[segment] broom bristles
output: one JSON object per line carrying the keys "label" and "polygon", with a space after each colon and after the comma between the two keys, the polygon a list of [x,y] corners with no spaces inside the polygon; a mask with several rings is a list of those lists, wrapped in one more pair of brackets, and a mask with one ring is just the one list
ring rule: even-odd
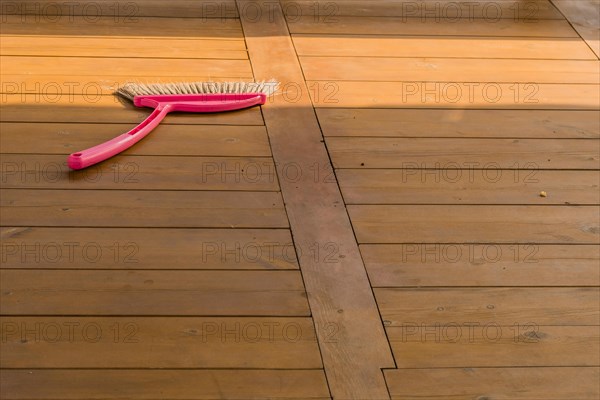
{"label": "broom bristles", "polygon": [[189,94],[200,94],[223,93],[231,94],[254,93],[263,93],[269,96],[276,92],[279,86],[279,82],[272,80],[267,81],[255,82],[185,82],[163,83],[128,83],[118,89],[115,93],[133,102],[134,96],[147,95],[166,95]]}

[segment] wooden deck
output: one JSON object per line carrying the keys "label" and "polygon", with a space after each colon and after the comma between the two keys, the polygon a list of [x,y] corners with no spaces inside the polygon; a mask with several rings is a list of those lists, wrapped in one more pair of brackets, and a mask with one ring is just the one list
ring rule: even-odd
{"label": "wooden deck", "polygon": [[[60,2],[21,0],[2,4],[0,149],[2,170],[0,296],[1,306],[0,399],[451,399],[596,400],[600,395],[600,50],[596,0],[487,0],[474,3],[426,0],[337,1],[281,0],[277,3],[247,0],[108,2]],[[258,80],[278,78],[283,89],[262,108],[215,115],[171,114],[152,135],[121,155],[86,171],[68,172],[65,156],[116,136],[148,116],[148,111],[114,99],[112,90],[127,81]]]}

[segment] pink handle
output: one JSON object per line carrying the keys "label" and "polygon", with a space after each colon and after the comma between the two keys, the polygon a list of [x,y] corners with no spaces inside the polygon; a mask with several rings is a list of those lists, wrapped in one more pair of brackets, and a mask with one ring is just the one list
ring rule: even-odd
{"label": "pink handle", "polygon": [[230,111],[265,104],[266,100],[266,94],[205,94],[203,95],[166,95],[134,96],[134,105],[141,107],[151,107],[155,109],[144,121],[130,131],[104,143],[70,155],[67,161],[70,168],[76,170],[85,168],[103,161],[129,148],[149,134],[162,120],[171,111],[190,112],[215,112]]}
{"label": "pink handle", "polygon": [[168,104],[163,107],[158,107],[142,122],[130,131],[101,144],[95,146],[82,151],[71,154],[68,158],[68,166],[72,169],[77,170],[85,168],[103,161],[126,150],[149,134],[164,118],[171,110],[172,106]]}

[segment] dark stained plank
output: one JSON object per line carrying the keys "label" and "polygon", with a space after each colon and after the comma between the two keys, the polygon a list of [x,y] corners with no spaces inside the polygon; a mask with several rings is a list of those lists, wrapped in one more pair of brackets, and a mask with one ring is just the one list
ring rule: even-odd
{"label": "dark stained plank", "polygon": [[[128,155],[189,156],[252,156],[267,157],[271,156],[266,128],[259,126],[185,125],[173,125],[167,123],[174,122],[181,114],[166,117],[167,124],[161,124],[146,138],[123,153]],[[66,155],[107,141],[134,128],[134,121],[130,124],[20,123],[5,122],[0,124],[1,133],[0,144],[2,153],[30,153]]]}
{"label": "dark stained plank", "polygon": [[221,59],[236,59],[243,60],[248,58],[243,39],[222,40],[216,39],[202,39],[198,40],[190,39],[148,38],[141,40],[132,38],[62,37],[34,36],[2,36],[0,47],[0,55],[9,56],[98,57],[123,58],[164,58],[175,59],[179,58],[194,59],[210,58]]}
{"label": "dark stained plank", "polygon": [[600,368],[594,367],[543,367],[527,368],[510,367],[506,368],[451,368],[386,370],[385,375],[392,399],[397,400],[406,400],[415,398],[432,400],[441,398],[452,400],[482,399],[487,398],[499,400],[519,399],[526,400],[534,400],[595,399],[600,396],[600,388],[597,383],[600,379]]}
{"label": "dark stained plank", "polygon": [[518,82],[590,84],[597,84],[600,80],[599,61],[567,60],[530,60],[502,59],[478,59],[468,60],[461,58],[412,58],[370,57],[312,57],[300,57],[306,79],[313,81],[358,81],[441,82],[479,82],[514,83]]}
{"label": "dark stained plank", "polygon": [[[379,170],[341,169],[336,172],[346,204],[531,204],[548,205],[571,204],[600,205],[600,171],[558,171],[540,170],[534,167],[518,170],[503,170],[492,167],[485,169],[389,169]],[[541,192],[546,192],[547,197],[541,197]]]}
{"label": "dark stained plank", "polygon": [[[332,169],[319,126],[308,96],[302,96],[291,106],[283,96],[275,96],[273,103],[264,107],[263,111],[275,162],[280,166],[280,175],[288,165],[294,165],[306,172],[298,180],[282,179],[280,184],[296,247],[302,250],[298,256],[315,325],[324,329],[335,329],[338,334],[333,341],[325,331],[318,330],[320,348],[332,397],[348,399],[389,398],[381,369],[395,365],[392,356],[346,211],[337,183],[314,177],[309,168],[316,165],[328,172]],[[258,22],[252,20],[249,15],[242,15],[242,22],[254,71],[259,76],[275,76],[284,86],[294,82],[303,92],[307,90],[281,8],[275,6],[272,19],[263,18]],[[316,245],[322,251],[316,256],[308,250]],[[240,7],[252,3],[247,1],[239,1]],[[262,12],[269,12],[268,8],[263,4]],[[332,248],[334,259],[330,258]]]}
{"label": "dark stained plank", "polygon": [[104,227],[149,227],[284,228],[288,226],[287,219],[280,194],[275,192],[202,192],[160,191],[151,192],[127,190],[81,190],[77,191],[20,189],[2,189],[0,203],[3,210],[3,226],[57,226]]}
{"label": "dark stained plank", "polygon": [[538,59],[597,60],[597,58],[584,41],[573,38],[554,38],[503,37],[434,36],[413,36],[379,35],[358,36],[354,35],[338,35],[325,36],[318,34],[297,34],[292,37],[299,56],[347,56],[370,57],[438,57],[483,59],[487,58],[504,59]]}
{"label": "dark stained plank", "polygon": [[301,276],[298,271],[124,271],[0,270],[2,314],[9,315],[101,315],[206,316],[210,315],[261,316],[310,316]]}
{"label": "dark stained plank", "polygon": [[130,21],[124,16],[116,21],[114,16],[102,16],[98,18],[85,16],[66,16],[60,24],[50,18],[40,18],[35,15],[26,16],[16,15],[2,15],[3,30],[1,34],[10,36],[21,35],[68,36],[80,37],[95,36],[99,37],[108,36],[115,38],[120,37],[136,37],[141,39],[157,37],[190,38],[201,39],[205,38],[216,39],[239,39],[243,37],[239,20],[231,18],[207,18],[203,19],[189,18],[163,18],[139,16],[134,21]]}
{"label": "dark stained plank", "polygon": [[524,288],[456,288],[448,289],[440,288],[424,289],[382,288],[374,290],[382,317],[387,322],[387,327],[401,327],[411,323],[427,326],[447,326],[458,321],[476,321],[482,325],[491,324],[510,326],[516,323],[528,322],[538,325],[588,325],[595,326],[600,325],[600,311],[597,306],[600,301],[600,288],[539,288],[528,287]]}
{"label": "dark stained plank", "polygon": [[401,244],[397,245],[362,245],[361,251],[373,287],[452,286],[600,286],[600,247],[596,245],[541,245],[531,244],[509,245],[485,244]]}
{"label": "dark stained plank", "polygon": [[[6,94],[0,95],[2,110],[0,114],[0,121],[13,122],[73,123],[119,123],[136,124],[142,122],[152,111],[147,108],[139,108],[127,101],[121,101],[115,96],[102,96],[93,94],[82,96],[73,96],[67,93],[62,94],[59,96],[40,93],[36,94]],[[202,114],[196,113],[175,113],[170,115],[162,122],[161,126],[170,124],[219,125],[263,125],[262,117],[258,108],[253,108],[234,112]],[[44,125],[37,125],[35,130],[42,130]],[[63,130],[69,129],[63,126]]]}
{"label": "dark stained plank", "polygon": [[5,368],[218,368],[236,368],[301,369],[322,368],[312,320],[308,318],[211,317],[93,317],[70,316],[66,317],[4,317],[0,319],[5,340],[0,358],[0,367]]}
{"label": "dark stained plank", "polygon": [[410,81],[400,82],[308,81],[309,93],[315,106],[321,108],[433,108],[442,109],[446,108],[509,109],[587,110],[597,110],[600,102],[600,92],[598,84],[562,84],[471,82],[466,78],[466,82],[432,82]]}
{"label": "dark stained plank", "polygon": [[188,157],[166,156],[131,156],[119,155],[107,161],[79,171],[70,170],[66,162],[66,156],[54,155],[5,154],[0,156],[2,167],[1,181],[4,188],[90,189],[173,190],[189,191],[194,190],[210,191],[214,190],[231,191],[279,191],[275,167],[271,158],[230,157]]}
{"label": "dark stained plank", "polygon": [[495,172],[499,169],[584,169],[597,170],[600,166],[600,140],[536,139],[469,139],[447,138],[399,138],[329,137],[327,143],[335,168],[403,168],[414,169],[421,168],[444,169],[487,169]]}
{"label": "dark stained plank", "polygon": [[0,391],[3,399],[40,399],[49,400],[58,398],[71,400],[90,399],[121,399],[125,393],[131,399],[157,400],[166,398],[182,400],[193,399],[210,400],[220,398],[236,400],[256,400],[268,398],[287,399],[307,399],[324,400],[330,398],[323,370],[278,370],[274,369],[256,370],[174,370],[165,369],[157,370],[92,370],[88,369],[64,370],[25,369],[23,370],[3,370],[0,376]]}
{"label": "dark stained plank", "polygon": [[114,228],[67,228],[8,227],[0,229],[2,252],[1,268],[34,269],[99,269],[226,270],[265,270],[298,269],[295,251],[290,232],[285,229],[150,229]]}
{"label": "dark stained plank", "polygon": [[578,36],[566,20],[538,20],[533,23],[527,20],[501,19],[493,22],[481,19],[464,19],[452,20],[448,19],[432,20],[423,22],[421,18],[344,16],[340,16],[328,21],[308,15],[287,20],[291,34],[321,34],[386,35],[434,35],[446,36],[450,35],[465,36],[532,37],[565,37],[574,38]]}
{"label": "dark stained plank", "polygon": [[600,364],[598,353],[600,349],[600,334],[598,326],[541,326],[532,321],[515,321],[516,325],[506,326],[492,323],[488,325],[464,318],[449,325],[430,326],[408,325],[401,328],[388,328],[387,331],[398,368],[491,367],[596,366]]}
{"label": "dark stained plank", "polygon": [[138,17],[161,17],[196,18],[201,20],[209,18],[234,18],[238,17],[236,5],[234,0],[219,0],[219,2],[204,3],[186,0],[169,0],[169,7],[165,7],[163,0],[145,0],[141,2],[133,2],[125,0],[117,0],[109,2],[99,2],[92,0],[81,0],[72,3],[66,2],[56,2],[52,0],[17,0],[5,4],[0,9],[2,15],[17,15],[21,16],[38,15],[42,18],[59,22],[63,19],[67,21],[71,16],[84,16],[92,21],[99,16],[111,17],[123,23],[136,23]]}
{"label": "dark stained plank", "polygon": [[423,205],[404,206],[400,205],[350,205],[348,208],[359,243],[508,243],[595,244],[600,243],[600,224],[597,207],[573,206],[479,206]]}
{"label": "dark stained plank", "polygon": [[432,22],[446,19],[454,21],[458,19],[484,19],[491,22],[500,19],[521,19],[530,21],[534,24],[537,19],[563,19],[562,14],[547,0],[504,0],[496,1],[484,0],[471,4],[449,0],[379,0],[375,2],[366,0],[340,0],[333,2],[326,0],[282,0],[281,4],[288,20],[292,20],[302,15],[307,16],[322,17],[320,21],[335,21],[337,16],[382,17],[393,16],[407,18],[415,18]]}
{"label": "dark stained plank", "polygon": [[528,110],[449,110],[387,109],[348,109],[325,108],[316,110],[325,136],[414,137],[448,137],[525,138],[600,138],[600,121],[597,117],[597,111]]}

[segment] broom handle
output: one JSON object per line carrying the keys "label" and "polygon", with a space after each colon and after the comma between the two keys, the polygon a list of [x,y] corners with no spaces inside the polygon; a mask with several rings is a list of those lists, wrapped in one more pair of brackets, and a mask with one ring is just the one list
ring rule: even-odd
{"label": "broom handle", "polygon": [[69,155],[67,162],[69,167],[74,170],[83,169],[103,161],[114,156],[124,151],[148,135],[164,118],[172,109],[172,104],[167,104],[163,105],[161,104],[143,121],[130,131],[101,144],[95,146]]}

